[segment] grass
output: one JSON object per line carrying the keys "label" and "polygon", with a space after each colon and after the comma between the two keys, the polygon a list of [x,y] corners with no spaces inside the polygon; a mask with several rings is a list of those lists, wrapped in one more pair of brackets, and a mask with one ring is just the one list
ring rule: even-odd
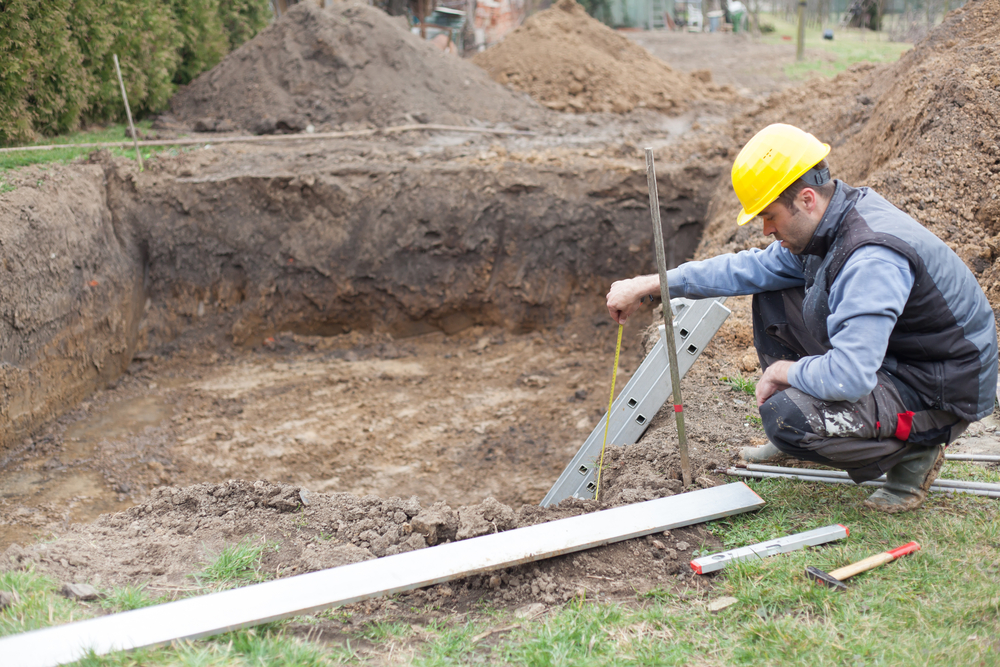
{"label": "grass", "polygon": [[145,589],[145,583],[135,586],[126,586],[113,589],[100,601],[100,605],[105,609],[111,612],[120,612],[132,610],[154,605],[169,600],[161,597],[156,599],[150,598]]}
{"label": "grass", "polygon": [[[994,499],[933,494],[921,510],[896,516],[871,513],[861,504],[872,489],[845,485],[822,485],[783,480],[752,480],[748,482],[768,503],[761,511],[725,518],[707,525],[728,549],[835,523],[848,525],[851,537],[828,545],[736,565],[711,577],[715,585],[704,598],[658,588],[614,605],[577,599],[536,620],[519,620],[493,609],[440,619],[416,634],[408,623],[390,619],[368,623],[350,631],[358,640],[343,645],[310,642],[289,634],[287,622],[272,623],[204,640],[83,660],[78,665],[149,666],[323,665],[367,662],[368,655],[351,647],[369,642],[384,653],[387,644],[412,653],[409,663],[429,667],[485,662],[534,666],[578,665],[806,665],[818,667],[848,665],[1000,665],[1000,504]],[[17,591],[19,602],[0,613],[0,636],[92,616],[101,606],[118,611],[150,603],[142,586],[111,590],[99,605],[81,605],[57,595],[58,583],[32,572],[0,573],[0,589]],[[223,587],[261,579],[260,560],[269,546],[258,539],[228,547],[203,570],[201,581]],[[817,586],[802,575],[806,564],[829,570],[913,540],[920,542],[922,550],[851,579],[848,591],[838,592]],[[999,481],[1000,470],[963,462],[947,462],[945,477]],[[708,612],[706,602],[721,596],[734,596],[739,602],[716,614]],[[348,610],[320,612],[318,619],[350,620]],[[507,631],[490,635],[484,631],[502,627]]]}
{"label": "grass", "polygon": [[[31,145],[41,145],[64,144],[68,147],[42,151],[0,153],[0,193],[15,189],[4,176],[6,171],[36,164],[58,163],[64,164],[94,152],[95,148],[73,148],[74,144],[126,141],[132,140],[126,124],[113,124],[106,127],[52,137],[44,137]],[[178,147],[159,146],[155,147],[143,147],[141,151],[144,160],[149,160],[156,154],[165,151],[173,155],[184,149]],[[135,160],[136,156],[134,147],[123,148],[109,148],[112,154]],[[139,121],[136,125],[137,132],[150,131],[152,121]]]}
{"label": "grass", "polygon": [[265,550],[274,548],[262,540],[250,537],[234,545],[226,546],[212,562],[208,564],[196,578],[200,584],[220,590],[264,581],[270,578],[260,570],[261,560]]}
{"label": "grass", "polygon": [[[527,665],[581,664],[606,665],[644,664],[795,665],[1000,664],[1000,525],[996,500],[934,496],[922,511],[892,516],[865,511],[861,503],[871,489],[843,486],[823,486],[779,480],[750,483],[769,503],[762,511],[714,522],[709,528],[730,548],[833,523],[843,523],[851,529],[851,537],[839,543],[731,567],[715,578],[718,587],[710,597],[732,595],[740,602],[714,616],[700,603],[682,603],[669,594],[646,595],[638,609],[591,604],[581,608],[567,607],[551,618],[511,639],[502,652],[514,662]],[[922,551],[854,578],[848,591],[840,593],[817,586],[802,575],[808,563],[829,570],[912,540],[922,543]]]}
{"label": "grass", "polygon": [[722,377],[718,380],[736,390],[747,394],[751,396],[755,396],[756,386],[756,381],[750,378],[745,378],[739,375],[734,377]]}
{"label": "grass", "polygon": [[[876,63],[896,62],[903,53],[911,48],[912,44],[901,42],[890,42],[887,35],[868,30],[838,27],[834,25],[827,25],[822,28],[807,26],[805,33],[806,60],[784,66],[784,74],[792,80],[801,80],[814,76],[833,77],[855,63],[864,61]],[[760,21],[775,25],[775,31],[761,36],[761,42],[795,46],[797,36],[797,25],[777,16],[763,14]],[[810,50],[823,51],[835,57],[831,60],[825,59],[809,60]],[[823,29],[833,29],[834,40],[823,40],[822,35]],[[790,42],[782,37],[792,37]]]}

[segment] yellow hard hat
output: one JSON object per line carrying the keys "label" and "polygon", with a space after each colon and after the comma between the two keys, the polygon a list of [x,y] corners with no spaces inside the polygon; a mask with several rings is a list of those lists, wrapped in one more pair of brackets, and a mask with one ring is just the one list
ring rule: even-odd
{"label": "yellow hard hat", "polygon": [[759,131],[741,150],[732,167],[732,185],[744,209],[737,217],[737,225],[745,225],[776,199],[786,188],[826,157],[830,150],[830,146],[821,142],[813,135],[793,126],[785,124],[772,124]]}

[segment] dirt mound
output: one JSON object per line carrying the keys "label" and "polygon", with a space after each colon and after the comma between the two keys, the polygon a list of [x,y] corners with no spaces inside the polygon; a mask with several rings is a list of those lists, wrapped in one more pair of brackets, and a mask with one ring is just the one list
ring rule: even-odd
{"label": "dirt mound", "polygon": [[[293,485],[231,480],[227,483],[157,488],[146,502],[119,513],[101,516],[94,524],[75,526],[55,541],[27,546],[11,545],[0,559],[0,570],[34,568],[65,582],[87,582],[102,587],[148,584],[151,590],[177,593],[200,590],[199,574],[228,544],[264,545],[258,575],[267,578],[289,576],[563,518],[602,508],[594,501],[570,500],[551,510],[527,504],[518,513],[492,498],[454,510],[441,502],[424,508],[417,499],[358,497],[347,494],[315,494]],[[634,584],[647,589],[662,584],[665,576],[686,573],[691,551],[707,543],[717,547],[718,542],[700,527],[691,527],[643,541],[611,546],[541,564],[521,566],[459,582],[472,600],[486,596],[501,604],[536,600],[550,604],[566,601],[583,590],[610,590],[607,584],[598,587],[584,578],[604,579],[629,592]],[[626,502],[635,502],[635,495],[652,498],[673,495],[680,483],[661,485],[658,490],[626,491],[628,486],[609,481],[608,490]],[[644,451],[641,456],[611,456],[609,480],[629,478],[621,472],[647,463]],[[451,596],[440,587],[436,595]]]}
{"label": "dirt mound", "polygon": [[177,93],[172,101],[173,113],[199,130],[246,130],[261,133],[304,130],[310,124],[320,129],[347,124],[371,124],[378,126],[409,122],[441,123],[467,125],[471,120],[489,123],[536,123],[544,112],[529,100],[499,86],[474,65],[443,53],[411,33],[380,10],[362,4],[338,3],[327,9],[319,9],[312,3],[299,3],[269,27]]}
{"label": "dirt mound", "polygon": [[561,111],[626,113],[639,106],[674,113],[684,110],[689,102],[710,99],[730,99],[733,95],[731,88],[712,85],[708,70],[687,74],[674,70],[640,46],[587,15],[583,7],[573,0],[561,0],[555,6],[534,15],[497,45],[475,56],[472,61],[485,69],[496,81],[527,93],[550,108]]}
{"label": "dirt mound", "polygon": [[[1000,0],[975,0],[948,15],[944,22],[896,63],[883,66],[860,64],[830,81],[817,79],[802,87],[777,94],[765,104],[735,121],[728,149],[730,158],[759,129],[774,121],[797,124],[833,146],[829,160],[835,176],[853,185],[869,185],[936,234],[958,253],[977,276],[995,309],[1000,303],[1000,137]],[[699,257],[766,244],[757,227],[737,228],[734,222],[738,203],[726,178],[713,197],[708,228],[699,248]]]}

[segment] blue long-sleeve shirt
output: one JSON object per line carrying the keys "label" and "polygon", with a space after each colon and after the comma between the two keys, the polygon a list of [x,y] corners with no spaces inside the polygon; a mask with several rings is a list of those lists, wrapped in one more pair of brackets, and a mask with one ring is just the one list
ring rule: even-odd
{"label": "blue long-sleeve shirt", "polygon": [[[788,374],[789,383],[801,391],[826,401],[856,401],[871,392],[877,383],[876,373],[883,363],[889,337],[913,287],[914,276],[908,260],[902,255],[884,246],[868,245],[859,249],[847,260],[830,289],[827,328],[832,349],[821,356],[807,356],[794,363]],[[698,298],[741,295],[786,289],[804,284],[803,261],[775,241],[764,250],[754,249],[684,264],[668,272],[671,297]]]}

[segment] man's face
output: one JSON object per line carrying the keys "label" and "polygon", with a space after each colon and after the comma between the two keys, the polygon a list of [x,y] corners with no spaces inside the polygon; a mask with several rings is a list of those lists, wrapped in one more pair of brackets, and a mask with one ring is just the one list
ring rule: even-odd
{"label": "man's face", "polygon": [[803,206],[799,201],[801,194],[791,209],[778,202],[774,202],[761,211],[759,215],[763,223],[763,235],[771,236],[780,241],[782,246],[794,254],[801,254],[812,237],[821,216],[809,215],[809,209],[815,207]]}

